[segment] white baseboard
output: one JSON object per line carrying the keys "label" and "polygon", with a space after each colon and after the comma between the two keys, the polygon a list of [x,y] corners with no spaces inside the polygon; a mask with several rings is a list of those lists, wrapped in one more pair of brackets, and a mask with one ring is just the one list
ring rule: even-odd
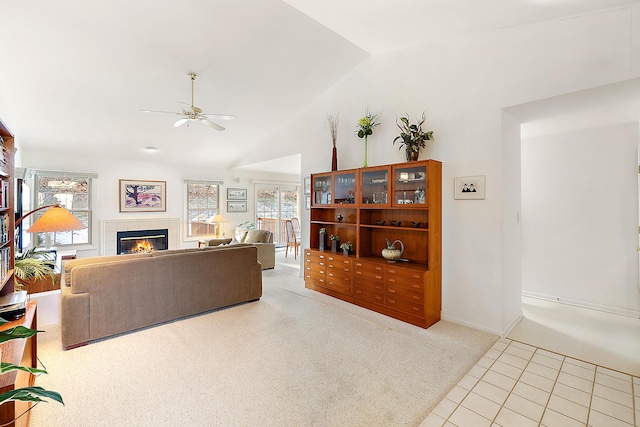
{"label": "white baseboard", "polygon": [[523,315],[521,311],[517,316],[515,316],[513,320],[508,324],[502,336],[504,338],[506,337],[524,316]]}
{"label": "white baseboard", "polygon": [[563,298],[551,295],[541,294],[533,292],[522,291],[522,296],[540,299],[564,304],[601,311],[613,314],[636,318],[640,318],[640,311],[626,309],[604,305],[592,303],[586,301],[567,298]]}
{"label": "white baseboard", "polygon": [[445,315],[441,315],[441,320],[444,320],[453,323],[468,327],[486,332],[502,337],[502,332],[500,331],[484,327],[480,325],[469,322],[450,316]]}

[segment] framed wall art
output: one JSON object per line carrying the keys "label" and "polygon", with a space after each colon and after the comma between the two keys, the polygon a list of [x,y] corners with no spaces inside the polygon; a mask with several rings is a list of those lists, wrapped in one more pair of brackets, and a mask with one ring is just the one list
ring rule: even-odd
{"label": "framed wall art", "polygon": [[227,200],[247,200],[247,189],[231,188],[227,188]]}
{"label": "framed wall art", "polygon": [[166,181],[134,180],[120,179],[119,184],[120,212],[162,212],[166,211]]}
{"label": "framed wall art", "polygon": [[247,212],[247,202],[245,201],[227,201],[227,212],[230,213],[234,213]]}
{"label": "framed wall art", "polygon": [[472,200],[485,199],[485,175],[479,176],[455,177],[455,191],[454,198],[464,200]]}
{"label": "framed wall art", "polygon": [[310,177],[305,177],[304,180],[304,188],[303,188],[305,196],[306,195],[310,195],[311,191],[311,188]]}

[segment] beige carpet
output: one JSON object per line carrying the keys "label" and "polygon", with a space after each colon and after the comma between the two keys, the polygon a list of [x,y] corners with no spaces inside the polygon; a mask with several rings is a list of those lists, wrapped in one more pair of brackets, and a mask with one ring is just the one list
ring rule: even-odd
{"label": "beige carpet", "polygon": [[497,340],[497,336],[442,321],[426,330],[409,325],[306,289],[301,278],[274,269],[264,272],[264,295],[260,301],[213,312],[107,339],[65,352],[61,350],[58,327],[53,327],[39,336],[39,356],[51,374],[37,378],[37,384],[61,392],[67,406],[51,403],[37,405],[31,413],[30,427],[83,426],[416,426]]}

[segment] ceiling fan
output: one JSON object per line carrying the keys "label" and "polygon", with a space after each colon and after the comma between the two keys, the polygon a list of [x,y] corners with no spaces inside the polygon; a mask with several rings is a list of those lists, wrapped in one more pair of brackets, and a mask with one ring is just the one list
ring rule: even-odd
{"label": "ceiling fan", "polygon": [[188,75],[191,80],[191,101],[190,110],[183,108],[181,112],[156,111],[150,110],[142,110],[143,112],[154,113],[159,113],[174,114],[181,117],[171,125],[174,127],[179,127],[187,122],[187,127],[191,121],[198,121],[219,131],[223,131],[226,129],[208,118],[211,117],[222,120],[232,120],[237,117],[233,115],[217,114],[205,114],[202,109],[194,105],[194,82],[197,77],[196,73],[189,73]]}

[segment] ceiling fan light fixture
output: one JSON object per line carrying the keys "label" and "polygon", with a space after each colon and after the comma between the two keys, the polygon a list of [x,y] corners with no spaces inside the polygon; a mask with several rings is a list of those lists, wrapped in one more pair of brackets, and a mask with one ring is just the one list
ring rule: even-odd
{"label": "ceiling fan light fixture", "polygon": [[225,128],[211,120],[210,117],[223,120],[232,120],[237,117],[233,115],[221,114],[205,114],[202,109],[194,105],[194,82],[197,77],[196,73],[189,73],[188,75],[191,80],[191,102],[190,109],[183,108],[181,112],[176,112],[145,110],[140,111],[151,113],[159,113],[174,114],[181,117],[171,125],[174,127],[179,127],[186,123],[188,127],[189,121],[199,121],[216,130],[224,132]]}

